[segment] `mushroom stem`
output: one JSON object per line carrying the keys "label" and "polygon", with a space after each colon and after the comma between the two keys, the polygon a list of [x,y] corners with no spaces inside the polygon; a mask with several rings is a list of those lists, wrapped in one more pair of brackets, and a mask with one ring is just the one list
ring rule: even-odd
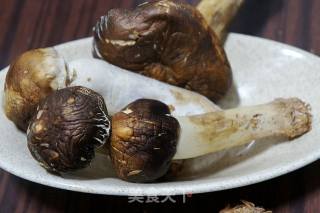
{"label": "mushroom stem", "polygon": [[256,140],[271,137],[284,137],[290,139],[297,137],[307,132],[311,129],[311,117],[309,105],[296,98],[288,99],[277,99],[272,102],[266,104],[253,106],[244,107],[221,111],[214,112],[188,117],[176,117],[181,125],[181,133],[176,154],[173,159],[184,159],[197,157],[202,155],[227,149],[237,146],[246,144]]}
{"label": "mushroom stem", "polygon": [[227,33],[227,29],[229,25],[233,19],[236,15],[241,6],[244,2],[246,0],[202,0],[197,6],[197,8],[202,14],[211,28],[212,28],[222,42],[224,41]]}

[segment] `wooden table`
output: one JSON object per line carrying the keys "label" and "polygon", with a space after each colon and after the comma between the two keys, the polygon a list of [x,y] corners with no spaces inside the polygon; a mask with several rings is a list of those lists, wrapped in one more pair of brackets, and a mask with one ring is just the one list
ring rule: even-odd
{"label": "wooden table", "polygon": [[[202,207],[207,206],[208,212],[215,212],[229,203],[236,203],[241,199],[249,200],[277,212],[320,212],[320,162],[318,161],[297,171],[269,181],[241,188],[219,192],[194,195],[187,197],[184,204],[181,197],[174,197],[176,204],[169,200],[163,204],[154,203],[146,204],[141,204],[137,202],[130,204],[128,197],[119,197],[85,194],[55,189],[29,182],[14,176],[0,169],[0,212],[99,212],[114,212],[127,210],[131,213],[136,212],[188,211],[197,212]],[[129,8],[143,2],[143,0],[13,0],[0,0],[0,68],[4,67],[18,55],[29,49],[49,46],[91,35],[92,27],[98,18],[111,8],[116,7],[122,7]],[[319,16],[320,6],[320,0],[248,0],[232,27],[232,31],[247,34],[264,37],[293,45],[320,55],[320,20]],[[196,0],[190,2],[196,4]]]}

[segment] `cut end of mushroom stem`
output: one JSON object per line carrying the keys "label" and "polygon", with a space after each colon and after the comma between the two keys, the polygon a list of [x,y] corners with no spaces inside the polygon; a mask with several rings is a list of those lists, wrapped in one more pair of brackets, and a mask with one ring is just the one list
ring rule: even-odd
{"label": "cut end of mushroom stem", "polygon": [[296,98],[291,98],[287,99],[277,99],[267,104],[237,108],[228,110],[220,111],[187,117],[177,117],[181,127],[181,134],[176,154],[173,159],[185,159],[192,158],[214,152],[219,151],[246,144],[259,139],[274,137],[284,137],[292,139],[302,135],[311,129],[311,121],[310,106],[306,104],[302,101]]}
{"label": "cut end of mushroom stem", "polygon": [[220,38],[221,41],[224,41],[227,33],[227,29],[229,25],[238,12],[238,11],[243,4],[245,0],[202,0],[197,6],[197,8],[202,14],[211,28],[215,31],[216,35]]}

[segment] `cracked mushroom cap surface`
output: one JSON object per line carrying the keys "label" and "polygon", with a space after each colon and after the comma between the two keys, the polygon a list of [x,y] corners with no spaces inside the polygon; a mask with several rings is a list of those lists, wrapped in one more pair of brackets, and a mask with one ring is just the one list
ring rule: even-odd
{"label": "cracked mushroom cap surface", "polygon": [[94,149],[104,144],[109,141],[110,129],[111,122],[107,113],[107,109],[102,96],[90,89],[78,86],[76,87],[71,87],[59,90],[51,94],[40,103],[36,113],[32,118],[27,133],[28,147],[32,155],[43,167],[52,172],[64,172],[82,168],[88,165],[94,156]]}
{"label": "cracked mushroom cap surface", "polygon": [[121,111],[115,114],[112,119],[112,133],[110,145],[110,153],[113,164],[117,174],[121,179],[132,182],[151,182],[156,180],[165,175],[171,165],[171,161],[175,153],[179,135],[180,129],[179,123],[174,117],[170,116],[170,112],[167,105],[159,101],[147,99],[139,99],[130,104]]}
{"label": "cracked mushroom cap surface", "polygon": [[213,100],[217,100],[225,94],[231,85],[232,79],[231,69],[225,53],[220,43],[219,39],[208,25],[198,10],[190,5],[166,0],[161,0],[139,5],[135,10],[117,9],[112,9],[98,21],[94,29],[94,33],[93,54],[97,57],[105,60],[115,65],[167,83],[195,91]]}
{"label": "cracked mushroom cap surface", "polygon": [[15,123],[17,127],[26,132],[30,120],[34,113],[39,102],[54,91],[63,88],[68,84],[67,69],[65,62],[53,48],[46,48],[44,49],[37,49],[28,51],[19,56],[10,66],[6,77],[4,89],[4,110],[7,117]]}

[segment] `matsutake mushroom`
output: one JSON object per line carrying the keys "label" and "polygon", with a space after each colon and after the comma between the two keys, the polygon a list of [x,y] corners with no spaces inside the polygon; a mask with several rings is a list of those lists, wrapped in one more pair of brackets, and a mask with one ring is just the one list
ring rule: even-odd
{"label": "matsutake mushroom", "polygon": [[169,168],[173,157],[176,152],[176,147],[179,135],[180,127],[178,122],[174,117],[170,116],[170,111],[167,105],[159,101],[147,99],[140,99],[128,105],[125,109],[120,112],[115,114],[112,119],[112,132],[110,148],[110,152],[113,164],[116,169],[118,176],[123,179],[136,182],[144,182],[152,181],[164,175]]}
{"label": "matsutake mushroom", "polygon": [[180,115],[200,113],[217,110],[219,108],[205,97],[194,92],[170,85],[135,73],[130,72],[97,59],[87,59],[83,58],[66,63],[64,61],[52,47],[47,49],[33,50],[23,54],[19,58],[16,62],[12,63],[6,77],[4,93],[4,110],[8,118],[16,124],[21,129],[26,131],[31,117],[33,116],[40,101],[58,89],[64,88],[68,86],[83,86],[91,89],[99,93],[106,100],[108,100],[107,106],[110,113],[113,114],[118,111],[130,102],[140,98],[148,98],[160,100],[168,104],[175,115]]}
{"label": "matsutake mushroom", "polygon": [[[81,62],[76,62],[78,70],[82,70],[84,72],[69,72],[68,66],[61,55],[65,55],[61,52],[58,53],[54,48],[39,49],[31,50],[24,53],[11,63],[10,68],[7,74],[4,89],[4,110],[7,117],[15,123],[18,128],[26,131],[30,119],[34,113],[39,102],[54,91],[70,85],[76,86],[81,85],[86,86],[98,92],[109,101],[111,96],[115,104],[110,104],[110,110],[118,109],[130,101],[143,97],[157,99],[170,104],[177,114],[189,114],[193,111],[201,112],[206,111],[211,111],[217,108],[204,97],[175,87],[159,83],[150,79],[142,78],[129,74],[123,70],[119,71],[119,68],[106,64],[105,65],[95,66],[98,62],[94,61],[93,59]],[[204,15],[211,27],[216,28],[223,29],[235,14],[240,4],[243,0],[227,0],[223,1],[213,0],[204,0],[199,4],[198,8]],[[123,90],[123,86],[110,80],[105,76],[107,72],[110,77],[111,73],[120,81],[133,82],[129,84],[133,86],[139,85],[140,91],[134,92],[127,87]],[[206,40],[205,35],[210,37],[210,30],[199,23],[195,25],[201,29],[203,39]],[[191,6],[181,5],[181,9],[193,11],[192,14],[202,20],[201,15]],[[220,83],[215,85],[223,90],[229,82],[217,79]],[[176,3],[161,2],[160,0],[158,4],[168,4],[171,8]],[[115,98],[116,91],[119,91],[120,100]],[[202,84],[201,88],[206,90],[206,84]],[[98,71],[92,68],[94,66],[101,70]],[[213,16],[215,21],[209,21]],[[107,91],[106,87],[114,89]],[[217,46],[217,50],[218,52],[221,48]],[[217,56],[217,61],[219,61],[220,56]],[[174,36],[180,39],[180,35]],[[102,68],[106,71],[101,73]],[[151,92],[157,90],[156,94]],[[103,84],[99,79],[104,80]],[[207,9],[212,7],[212,11]],[[101,84],[96,84],[97,80]],[[228,63],[226,66],[229,69]]]}
{"label": "matsutake mushroom", "polygon": [[264,208],[255,206],[256,205],[252,203],[247,201],[242,200],[240,204],[233,207],[230,206],[230,205],[219,211],[219,213],[272,213],[272,211],[266,210]]}
{"label": "matsutake mushroom", "polygon": [[151,182],[156,180],[165,175],[168,170],[172,159],[188,159],[246,144],[252,141],[270,137],[279,136],[292,139],[302,135],[311,129],[311,120],[310,107],[299,99],[295,98],[284,99],[280,98],[266,104],[260,105],[243,107],[207,113],[206,114],[189,116],[179,116],[173,117],[170,113],[169,109],[165,104],[158,101],[147,99],[140,99],[130,104],[121,111],[115,114],[112,121],[112,134],[110,146],[110,154],[115,169],[119,177],[125,180],[135,182]]}
{"label": "matsutake mushroom", "polygon": [[53,48],[46,48],[44,49],[36,49],[28,51],[19,56],[10,66],[9,70],[6,76],[4,91],[4,110],[7,117],[15,123],[17,127],[26,132],[30,119],[33,115],[40,100],[41,100],[56,90],[66,87],[69,81],[67,65],[63,59],[57,53]]}
{"label": "matsutake mushroom", "polygon": [[52,172],[64,172],[82,168],[88,165],[94,156],[95,148],[103,145],[109,140],[110,130],[110,121],[107,110],[102,96],[90,89],[83,87],[70,87],[56,91],[41,101],[36,112],[30,122],[27,133],[28,143],[28,147],[32,155],[43,167]]}
{"label": "matsutake mushroom", "polygon": [[[218,100],[227,92],[231,85],[232,79],[231,69],[220,40],[211,28],[201,13],[194,7],[190,5],[167,0],[159,0],[161,1],[147,2],[138,6],[135,10],[117,9],[112,9],[98,21],[94,29],[94,35],[93,54],[97,57],[105,60],[115,65],[164,82],[198,92],[212,100]],[[227,7],[221,7],[219,13],[215,9],[216,20],[224,26],[228,23],[223,17],[232,17],[235,12],[225,13],[231,8]],[[229,6],[235,4],[239,5],[238,1],[227,1]],[[213,13],[207,14],[208,16],[212,17]],[[225,5],[223,2],[219,5]],[[200,8],[204,7],[199,5]]]}

